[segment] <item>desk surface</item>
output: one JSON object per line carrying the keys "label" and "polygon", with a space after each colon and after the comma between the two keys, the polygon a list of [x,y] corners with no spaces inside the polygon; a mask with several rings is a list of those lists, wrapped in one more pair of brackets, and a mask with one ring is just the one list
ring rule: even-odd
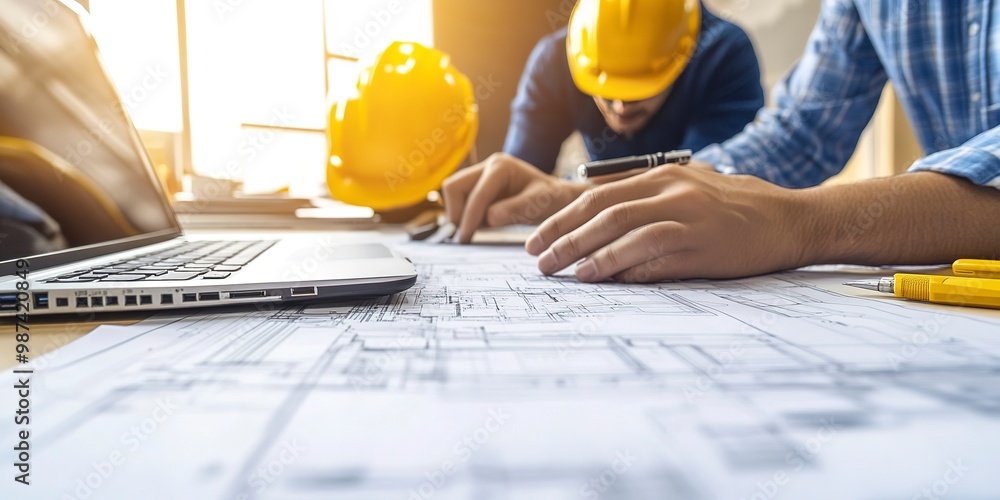
{"label": "desk surface", "polygon": [[[32,359],[42,356],[74,341],[102,325],[132,325],[150,316],[147,312],[125,315],[86,316],[80,319],[74,315],[37,317],[32,317],[29,324],[31,335],[29,344]],[[14,324],[11,319],[6,319],[0,323],[3,332],[0,336],[0,353],[14,353],[16,344],[14,332]],[[18,365],[12,354],[0,357],[0,369],[5,370]]]}
{"label": "desk surface", "polygon": [[[617,477],[616,498],[732,498],[770,496],[761,481],[781,481],[782,496],[790,498],[894,497],[935,484],[952,459],[973,467],[949,492],[957,498],[988,497],[1000,489],[1000,426],[1000,322],[983,319],[997,312],[901,302],[839,285],[854,274],[813,269],[727,282],[699,281],[645,285],[581,284],[566,272],[549,278],[539,275],[533,259],[516,246],[423,245],[389,241],[414,260],[421,277],[411,290],[387,298],[256,311],[233,310],[158,317],[145,324],[83,337],[32,375],[32,403],[45,418],[32,419],[32,435],[47,437],[34,465],[36,471],[60,471],[38,481],[40,497],[59,497],[116,451],[128,464],[100,489],[105,498],[235,498],[255,492],[246,478],[291,452],[302,454],[267,486],[267,499],[354,497],[364,493],[403,498],[433,476],[454,486],[434,498],[492,497],[580,498],[580,485],[624,456],[638,457],[635,467]],[[95,323],[51,329],[39,349],[66,342]],[[135,447],[121,435],[137,426],[146,440]],[[0,424],[0,435],[13,435],[10,422]],[[3,386],[18,383],[8,371]]]}
{"label": "desk surface", "polygon": [[[32,357],[41,356],[73,341],[102,325],[132,325],[150,317],[153,313],[137,312],[129,314],[88,315],[81,317],[75,315],[32,317],[31,322],[32,341],[31,339]],[[885,275],[884,271],[863,270],[852,272],[830,273],[825,288],[844,295],[898,303],[899,300],[885,295],[844,286],[839,283],[864,276]],[[476,237],[476,243],[495,244],[516,244],[525,240],[528,233],[522,227],[509,230],[495,229],[481,231]],[[931,304],[918,304],[922,308],[951,313],[958,312],[972,316],[1000,319],[1000,310],[969,308],[960,308]],[[13,353],[16,343],[14,338],[12,321],[0,321],[3,331],[0,335],[0,353]],[[212,231],[212,234],[225,234],[237,237],[273,238],[290,232],[272,231],[254,231],[249,233],[243,230],[236,229],[228,231]],[[397,236],[402,235],[402,228],[394,226],[387,226],[377,232]],[[16,365],[16,361],[10,356],[1,356],[0,369],[7,369]],[[189,234],[207,234],[202,231],[189,231]],[[948,268],[943,267],[937,272],[946,273]],[[302,235],[303,230],[294,232]]]}

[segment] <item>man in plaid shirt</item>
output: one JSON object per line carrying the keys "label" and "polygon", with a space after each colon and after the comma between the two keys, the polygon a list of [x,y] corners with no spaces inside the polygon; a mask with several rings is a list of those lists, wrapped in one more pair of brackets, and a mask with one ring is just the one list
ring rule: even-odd
{"label": "man in plaid shirt", "polygon": [[[1000,0],[826,0],[801,61],[774,91],[775,107],[764,110],[742,134],[701,151],[690,166],[663,166],[640,175],[587,190],[543,223],[527,243],[528,252],[539,256],[539,269],[551,274],[579,262],[575,272],[580,280],[652,281],[683,278],[726,278],[752,275],[818,263],[895,264],[945,263],[957,258],[1000,258]],[[926,154],[903,175],[846,185],[813,187],[842,170],[871,118],[887,80],[894,86]],[[550,199],[559,201],[567,186],[524,174],[524,167],[511,158],[498,157],[491,168],[509,170],[507,186],[473,188],[467,203],[450,207],[449,216],[461,222],[459,237],[464,241],[481,225],[492,202],[505,194],[535,192],[543,182]],[[493,226],[517,215],[489,213]]]}

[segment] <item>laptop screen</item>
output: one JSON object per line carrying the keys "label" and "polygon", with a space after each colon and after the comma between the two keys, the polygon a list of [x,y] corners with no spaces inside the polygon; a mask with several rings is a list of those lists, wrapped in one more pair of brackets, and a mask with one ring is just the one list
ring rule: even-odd
{"label": "laptop screen", "polygon": [[101,63],[93,40],[74,9],[57,0],[0,0],[0,261],[74,249],[137,246],[155,236],[168,236],[180,230],[123,105]]}

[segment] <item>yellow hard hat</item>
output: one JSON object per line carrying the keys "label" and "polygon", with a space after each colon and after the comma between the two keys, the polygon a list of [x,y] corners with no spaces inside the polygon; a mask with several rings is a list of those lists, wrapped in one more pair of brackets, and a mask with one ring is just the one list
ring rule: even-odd
{"label": "yellow hard hat", "polygon": [[567,45],[568,62],[574,82],[581,91],[587,94],[611,100],[636,101],[652,97],[666,90],[679,76],[687,65],[695,49],[700,31],[701,13],[699,0],[580,0],[573,10],[568,26]]}
{"label": "yellow hard hat", "polygon": [[468,154],[478,131],[478,111],[471,82],[451,64],[449,56],[416,43],[394,42],[377,57],[376,61],[359,74],[356,94],[333,105],[329,117],[329,157],[327,167],[327,185],[333,197],[347,203],[383,210],[411,205],[421,201],[455,171]]}

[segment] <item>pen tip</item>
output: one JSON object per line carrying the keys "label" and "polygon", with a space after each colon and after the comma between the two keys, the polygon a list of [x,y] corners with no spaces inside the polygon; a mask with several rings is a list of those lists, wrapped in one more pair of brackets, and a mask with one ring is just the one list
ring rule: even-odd
{"label": "pen tip", "polygon": [[851,281],[843,283],[843,285],[855,287],[873,291],[879,291],[878,282],[867,280],[858,280],[856,281]]}

